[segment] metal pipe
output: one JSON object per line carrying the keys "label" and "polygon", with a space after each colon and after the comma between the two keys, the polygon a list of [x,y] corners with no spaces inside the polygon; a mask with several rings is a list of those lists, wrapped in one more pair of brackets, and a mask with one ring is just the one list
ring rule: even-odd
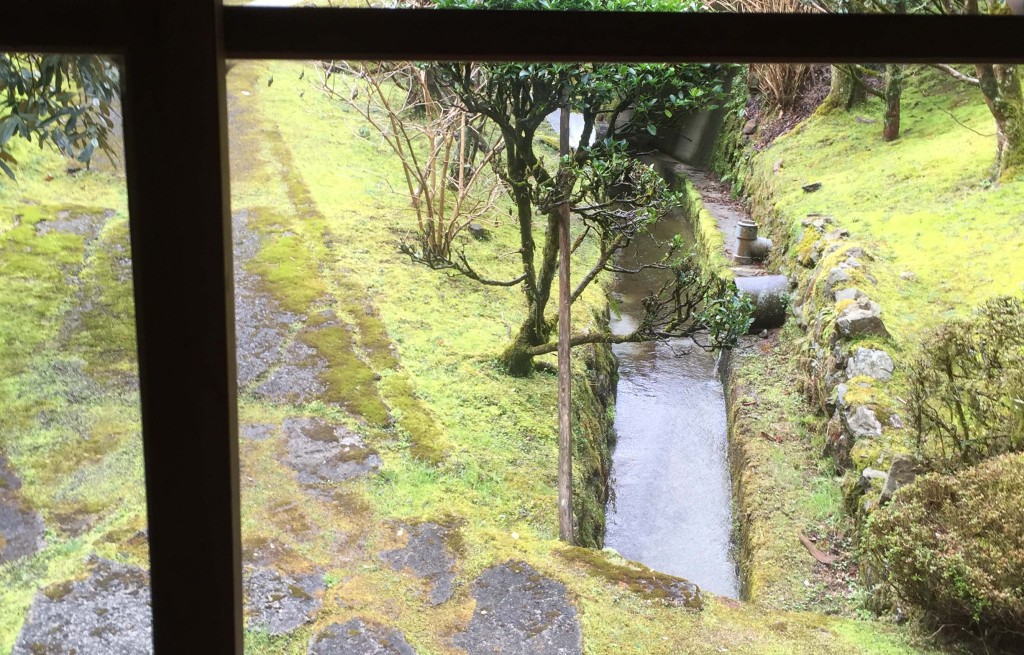
{"label": "metal pipe", "polygon": [[789,298],[788,290],[789,286],[788,278],[783,275],[770,275],[766,276],[736,277],[735,282],[741,294],[750,298],[754,304],[753,321],[750,329],[752,333],[764,329],[781,327],[785,323]]}

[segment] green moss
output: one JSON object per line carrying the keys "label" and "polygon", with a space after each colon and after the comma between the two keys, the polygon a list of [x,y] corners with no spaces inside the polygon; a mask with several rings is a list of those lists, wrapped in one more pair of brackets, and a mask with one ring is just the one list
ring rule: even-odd
{"label": "green moss", "polygon": [[409,435],[411,443],[410,452],[413,457],[433,465],[440,464],[445,458],[450,445],[441,427],[434,416],[420,399],[416,397],[414,389],[408,375],[401,373],[394,373],[387,376],[381,384],[381,391],[397,419],[399,426]]}
{"label": "green moss", "polygon": [[313,260],[305,254],[306,241],[296,235],[272,237],[261,249],[252,267],[253,272],[261,276],[269,290],[288,311],[303,313],[325,297],[326,288]]}
{"label": "green moss", "polygon": [[327,388],[324,400],[339,403],[373,425],[384,426],[390,422],[389,413],[377,390],[376,375],[372,369],[355,354],[350,330],[341,326],[325,326],[302,332],[299,339],[315,349],[327,359],[328,365],[320,375]]}
{"label": "green moss", "polygon": [[[617,363],[610,347],[601,345],[576,349],[573,367],[572,406],[573,441],[573,509],[575,518],[577,543],[590,548],[600,548],[604,545],[605,525],[605,512],[610,493],[609,482],[611,467],[611,454],[615,438],[613,425],[614,417],[609,412],[617,378]],[[602,321],[596,316],[595,321]]]}
{"label": "green moss", "polygon": [[850,379],[847,385],[847,391],[845,397],[846,404],[853,406],[859,406],[861,405],[870,406],[877,402],[878,396],[876,391],[874,378],[865,375],[861,375]]}
{"label": "green moss", "polygon": [[799,544],[797,535],[831,530],[843,525],[840,490],[833,478],[831,464],[820,457],[821,448],[813,440],[824,428],[824,420],[815,417],[814,408],[793,392],[807,383],[799,368],[795,326],[786,327],[777,341],[760,342],[756,353],[733,352],[727,389],[729,413],[729,450],[738,525],[742,591],[745,598],[767,607],[791,609],[827,609],[832,612],[853,612],[849,599],[831,594],[814,561]]}
{"label": "green moss", "polygon": [[725,237],[722,233],[714,216],[704,208],[703,202],[700,194],[689,179],[682,178],[683,205],[684,215],[692,227],[696,244],[696,248],[702,263],[710,273],[726,280],[732,280],[734,276],[730,263],[726,255]]}
{"label": "green moss", "polygon": [[564,548],[556,551],[559,556],[571,563],[584,566],[590,574],[603,578],[610,584],[625,588],[642,597],[660,601],[673,605],[681,605],[691,609],[701,609],[702,601],[699,591],[688,581],[651,570],[644,565],[619,558],[615,562],[606,552],[585,548]]}
{"label": "green moss", "polygon": [[[241,526],[246,556],[267,558],[282,571],[297,574],[320,570],[331,580],[317,619],[286,637],[248,631],[246,652],[300,654],[322,627],[357,616],[396,627],[420,653],[449,653],[452,635],[464,630],[474,609],[467,587],[482,570],[513,558],[566,585],[578,613],[587,649],[596,653],[674,655],[681,652],[794,653],[911,651],[901,630],[708,598],[701,613],[684,612],[620,584],[590,566],[558,557],[555,481],[557,448],[555,376],[542,373],[511,381],[494,363],[523,311],[520,289],[485,288],[464,279],[413,266],[396,251],[412,220],[403,200],[390,190],[401,187],[401,168],[376,139],[359,137],[360,119],[316,92],[314,71],[297,62],[238,62],[228,76],[232,133],[232,205],[248,211],[251,228],[261,236],[260,252],[247,264],[284,308],[299,315],[290,336],[308,341],[329,364],[328,396],[297,407],[240,397],[240,422],[278,424],[289,417],[317,417],[356,430],[384,461],[380,473],[312,493],[297,482],[280,429],[264,440],[240,441]],[[0,293],[17,300],[13,311],[0,313],[0,331],[17,348],[0,350],[0,420],[5,452],[24,481],[23,493],[51,527],[62,513],[78,512],[96,522],[74,540],[55,528],[43,552],[0,568],[0,653],[11,648],[37,590],[81,575],[86,555],[95,553],[146,565],[145,520],[136,394],[115,384],[133,357],[127,284],[109,288],[95,320],[105,314],[119,325],[69,333],[74,344],[70,353],[60,338],[66,310],[80,305],[54,261],[85,267],[80,277],[100,290],[116,277],[125,211],[121,179],[98,174],[36,183],[47,166],[58,172],[63,162],[44,153],[42,164],[26,158],[22,187],[0,189],[0,205],[13,209],[32,199],[75,197],[88,207],[115,208],[116,215],[87,252],[81,240],[50,232],[37,243],[31,231],[0,221],[0,249],[22,238],[49,266],[14,247],[0,256]],[[456,597],[437,607],[427,604],[420,581],[380,563],[377,554],[393,546],[395,521],[434,520],[459,526],[450,542],[457,554]],[[601,400],[614,362],[605,348],[574,358],[574,392],[581,431],[574,435],[580,483],[606,471],[612,408]],[[466,243],[467,256],[490,278],[516,273],[517,226],[499,212],[487,221],[492,240]],[[71,361],[100,387],[97,396],[76,396],[51,365]],[[606,300],[597,286],[582,297],[573,316],[578,330],[595,327]],[[595,534],[601,510],[598,490],[584,500],[585,532]],[[819,489],[810,495],[806,517],[821,516],[829,497]],[[587,241],[573,261],[576,275],[597,246]]]}

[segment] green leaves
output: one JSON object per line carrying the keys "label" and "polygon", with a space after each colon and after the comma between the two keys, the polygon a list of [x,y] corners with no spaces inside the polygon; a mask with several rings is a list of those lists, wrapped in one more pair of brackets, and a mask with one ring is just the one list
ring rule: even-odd
{"label": "green leaves", "polygon": [[111,62],[98,56],[32,55],[0,52],[0,153],[3,164],[0,168],[8,177],[15,178],[12,166],[17,164],[6,150],[11,139],[16,135],[27,140],[35,136],[41,147],[46,143],[54,144],[63,154],[88,164],[96,148],[105,148],[108,134],[113,126],[111,105],[118,91],[118,71]]}

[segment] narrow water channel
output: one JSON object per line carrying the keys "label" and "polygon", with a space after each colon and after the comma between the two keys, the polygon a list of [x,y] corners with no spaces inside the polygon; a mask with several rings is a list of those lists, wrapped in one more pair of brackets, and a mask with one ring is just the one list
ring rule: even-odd
{"label": "narrow water channel", "polygon": [[[627,558],[644,564],[655,570],[685,578],[713,593],[738,598],[740,586],[732,553],[732,495],[727,453],[727,425],[724,392],[716,372],[715,357],[684,339],[665,343],[625,344],[612,347],[619,362],[615,428],[618,433],[612,468],[612,500],[608,505],[605,544]],[[620,275],[613,287],[619,310],[612,318],[611,329],[620,334],[631,332],[643,314],[642,298],[662,284],[664,271],[648,271],[635,275]],[[692,232],[684,218],[677,214],[660,221],[653,233],[637,239],[621,257],[626,268],[661,258],[666,243],[678,233],[692,242]],[[570,114],[570,144],[576,146],[582,134],[583,116]],[[559,130],[559,111],[546,117],[556,134]]]}
{"label": "narrow water channel", "polygon": [[[626,558],[639,561],[653,569],[691,580],[709,592],[738,598],[739,584],[731,547],[732,519],[730,478],[727,457],[727,427],[723,388],[715,372],[715,357],[683,339],[665,343],[626,344],[613,347],[620,364],[615,425],[618,437],[612,468],[613,501],[608,506],[606,544]],[[620,305],[617,318],[613,313],[612,328],[617,334],[632,331],[643,312],[640,302],[647,293],[661,285],[662,270],[634,275],[620,275],[613,288]],[[664,251],[662,245],[677,233],[689,233],[689,226],[680,216],[661,221],[654,234],[637,239],[621,260],[627,266],[659,258]]]}

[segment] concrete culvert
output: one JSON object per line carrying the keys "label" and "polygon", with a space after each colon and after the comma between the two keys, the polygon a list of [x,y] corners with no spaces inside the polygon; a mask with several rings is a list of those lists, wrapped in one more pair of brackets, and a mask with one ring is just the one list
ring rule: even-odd
{"label": "concrete culvert", "polygon": [[789,300],[787,276],[781,275],[770,275],[768,276],[738,277],[734,281],[740,292],[751,299],[754,305],[753,322],[750,328],[750,332],[757,332],[763,329],[767,329],[781,327],[785,322]]}

